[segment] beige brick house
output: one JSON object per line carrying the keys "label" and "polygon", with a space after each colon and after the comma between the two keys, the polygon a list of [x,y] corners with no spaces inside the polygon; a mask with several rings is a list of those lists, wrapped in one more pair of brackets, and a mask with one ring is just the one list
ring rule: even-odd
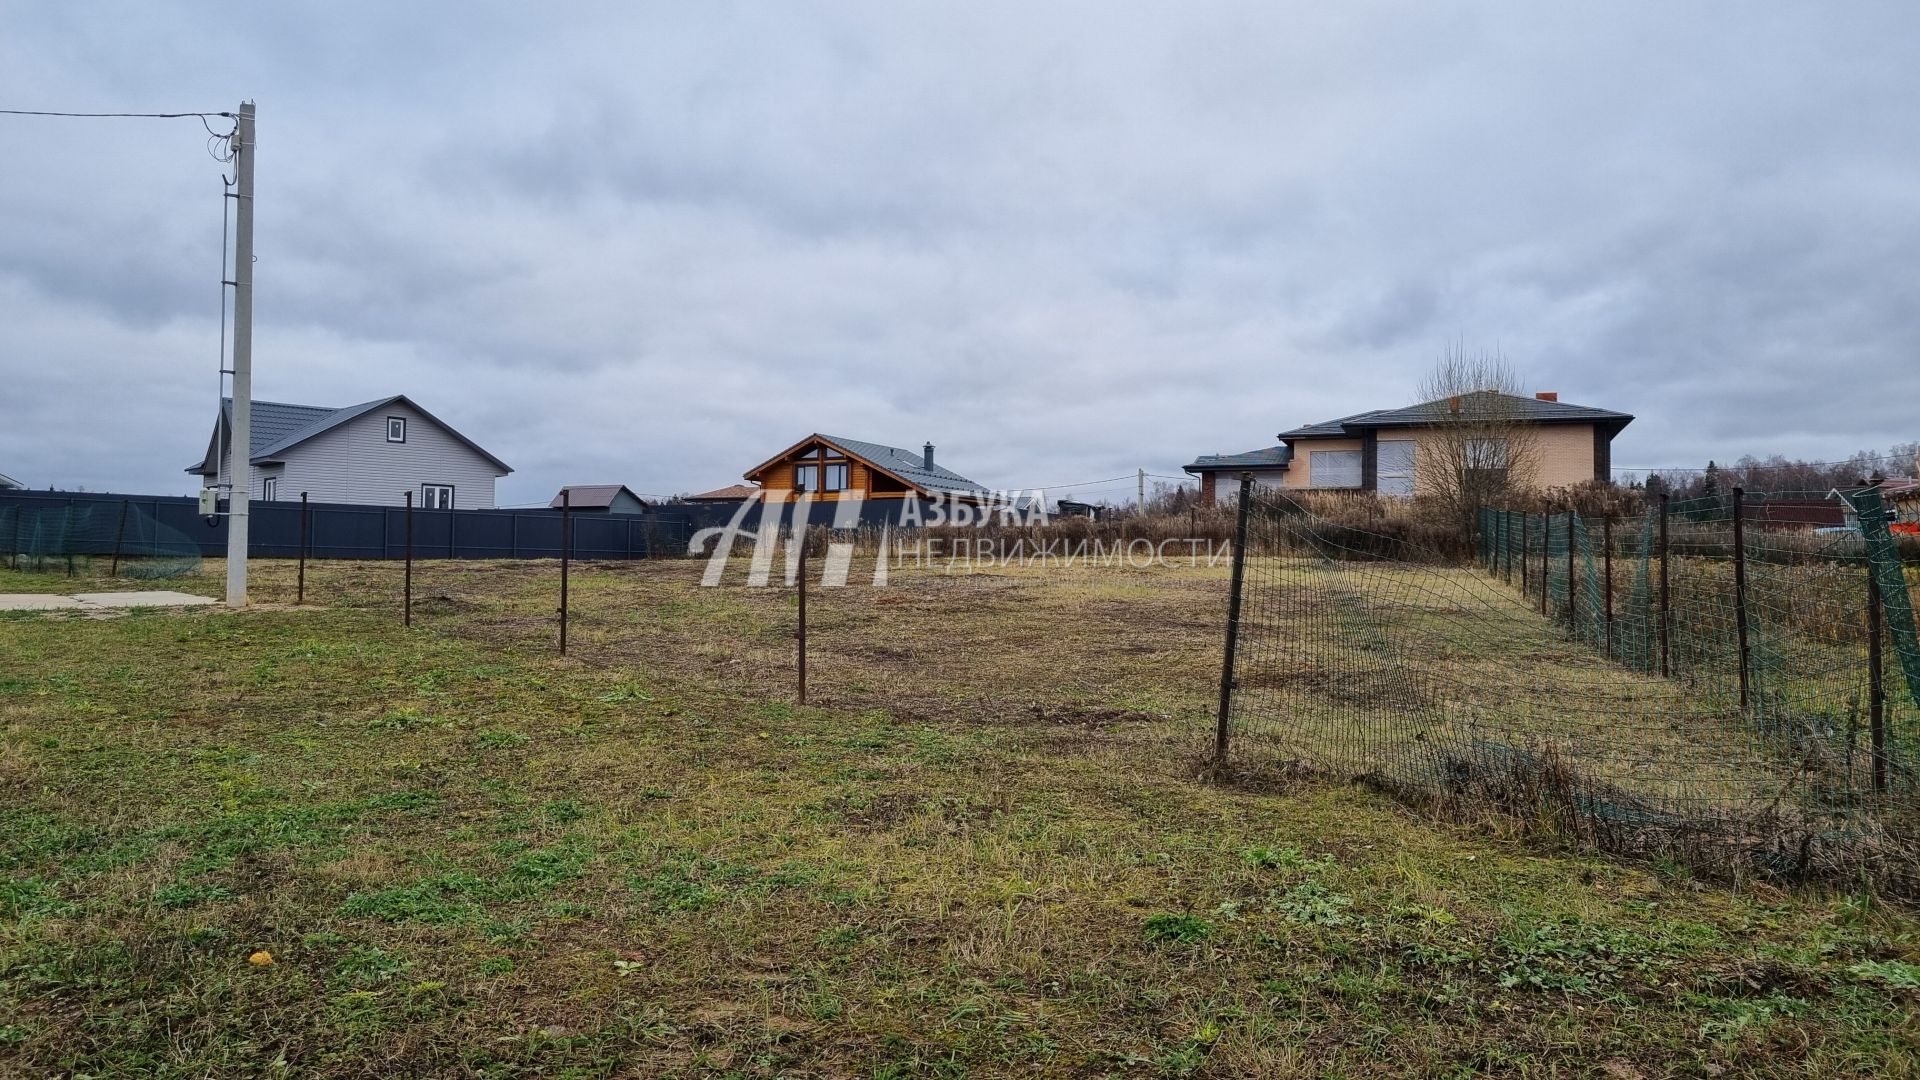
{"label": "beige brick house", "polygon": [[[1398,409],[1377,410],[1279,432],[1280,445],[1241,454],[1201,456],[1184,469],[1201,480],[1202,500],[1212,502],[1221,483],[1234,484],[1243,473],[1253,473],[1257,483],[1286,488],[1346,489],[1402,496],[1416,495],[1416,464],[1422,445],[1436,437],[1435,417],[1448,414],[1450,402],[1430,402]],[[1542,392],[1531,398],[1512,397],[1501,411],[1535,427],[1532,437],[1536,467],[1532,483],[1544,489],[1611,477],[1611,441],[1633,418],[1630,414],[1560,402],[1557,393]]]}

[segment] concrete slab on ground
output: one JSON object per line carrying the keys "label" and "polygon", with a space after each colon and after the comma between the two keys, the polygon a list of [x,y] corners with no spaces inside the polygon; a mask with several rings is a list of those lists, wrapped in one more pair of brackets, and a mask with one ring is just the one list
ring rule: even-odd
{"label": "concrete slab on ground", "polygon": [[30,610],[69,609],[82,607],[80,602],[71,597],[48,594],[0,594],[0,610]]}
{"label": "concrete slab on ground", "polygon": [[72,598],[87,606],[109,607],[188,606],[216,604],[215,598],[172,591],[155,590],[149,591],[90,593],[74,594]]}
{"label": "concrete slab on ground", "polygon": [[154,590],[144,591],[76,594],[71,596],[48,594],[0,594],[0,610],[28,610],[119,609],[141,607],[166,607],[208,605],[218,603],[214,598],[178,592]]}

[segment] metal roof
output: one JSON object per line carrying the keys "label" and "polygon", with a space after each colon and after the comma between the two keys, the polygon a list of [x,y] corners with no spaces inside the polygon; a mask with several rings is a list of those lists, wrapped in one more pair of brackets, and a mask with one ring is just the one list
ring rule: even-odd
{"label": "metal roof", "polygon": [[[506,473],[512,472],[511,467],[404,395],[395,395],[343,408],[314,406],[256,400],[251,403],[250,462],[258,463],[358,417],[395,403],[403,403]],[[217,469],[216,457],[220,431],[216,429],[216,437],[202,462],[187,468],[186,472],[210,475]],[[219,422],[223,429],[230,429],[232,420],[232,398],[222,398]]]}
{"label": "metal roof", "polygon": [[[1471,417],[1476,413],[1492,413],[1490,398],[1504,399],[1497,412],[1500,417],[1535,423],[1612,423],[1622,427],[1634,419],[1631,414],[1533,397],[1482,391],[1461,396],[1461,415]],[[1426,426],[1453,416],[1450,398],[1437,400],[1397,409],[1375,410],[1283,431],[1276,437],[1285,439],[1350,436],[1367,429],[1402,426]]]}
{"label": "metal roof", "polygon": [[724,501],[741,500],[754,497],[762,490],[757,487],[745,484],[737,484],[687,496],[685,501]]}
{"label": "metal roof", "polygon": [[20,489],[25,487],[12,477],[0,473],[0,489],[8,489],[6,488]]}
{"label": "metal roof", "polygon": [[568,485],[562,488],[561,493],[557,493],[549,504],[550,508],[559,508],[563,506],[562,495],[568,495],[570,507],[592,509],[610,507],[619,493],[624,492],[637,502],[645,502],[624,485],[618,484],[603,485]]}
{"label": "metal roof", "polygon": [[1291,460],[1291,448],[1282,445],[1239,454],[1225,455],[1201,455],[1192,463],[1182,468],[1189,472],[1202,472],[1252,468],[1267,469],[1286,469]]}
{"label": "metal roof", "polygon": [[905,482],[923,493],[941,492],[992,495],[992,490],[938,464],[928,470],[922,453],[868,441],[816,433],[802,439],[746,472],[745,476],[750,479],[763,470],[782,460],[815,440],[826,443],[876,468]]}

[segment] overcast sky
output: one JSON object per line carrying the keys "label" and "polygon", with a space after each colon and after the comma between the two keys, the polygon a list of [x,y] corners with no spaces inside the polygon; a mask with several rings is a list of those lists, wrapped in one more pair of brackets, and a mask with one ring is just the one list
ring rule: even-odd
{"label": "overcast sky", "polygon": [[[935,441],[942,463],[992,487],[1061,485],[1267,446],[1283,427],[1411,401],[1416,380],[1450,344],[1503,352],[1533,388],[1639,416],[1614,446],[1617,465],[1670,466],[1775,452],[1824,458],[1920,437],[1920,7],[1912,4],[1146,4],[326,4],[0,4],[0,108],[167,111],[259,106],[256,396],[337,406],[404,392],[513,465],[501,503],[544,502],[560,482],[621,482],[648,494],[713,488],[813,430],[913,447]],[[215,413],[222,175],[197,120],[0,119],[0,470],[34,486],[186,493]],[[1073,494],[1120,496],[1132,482]]]}

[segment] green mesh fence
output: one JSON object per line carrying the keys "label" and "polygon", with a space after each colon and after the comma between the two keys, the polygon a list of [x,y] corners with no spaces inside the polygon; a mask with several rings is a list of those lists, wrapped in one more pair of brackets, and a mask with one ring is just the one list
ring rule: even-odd
{"label": "green mesh fence", "polygon": [[160,521],[135,501],[68,504],[49,500],[0,502],[0,567],[29,572],[107,574],[136,579],[163,579],[194,573],[202,566],[199,548],[190,538]]}
{"label": "green mesh fence", "polygon": [[[1479,517],[1477,566],[1451,565],[1435,552],[1323,522],[1281,492],[1257,489],[1250,498],[1227,728],[1237,755],[1275,757],[1447,804],[1495,804],[1601,846],[1798,875],[1873,875],[1901,891],[1920,891],[1920,675],[1910,595],[1917,576],[1901,566],[1884,526],[1826,533],[1754,513],[1767,499],[1750,495],[1737,531],[1731,499],[1702,500],[1612,519],[1487,509]],[[1883,613],[1873,634],[1867,611],[1876,594]],[[1884,663],[1870,666],[1877,638]]]}

